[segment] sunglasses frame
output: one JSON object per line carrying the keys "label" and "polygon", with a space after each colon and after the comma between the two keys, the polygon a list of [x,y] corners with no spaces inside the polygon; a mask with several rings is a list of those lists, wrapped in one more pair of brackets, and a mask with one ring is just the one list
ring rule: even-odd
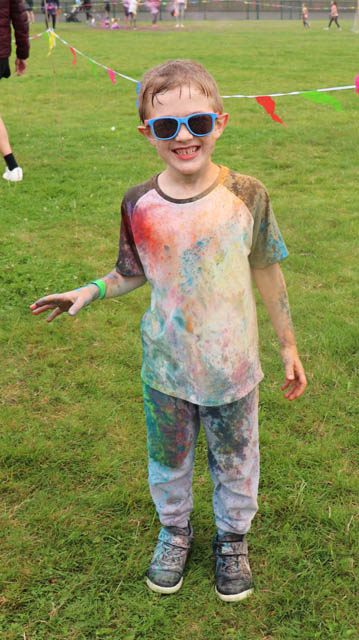
{"label": "sunglasses frame", "polygon": [[[198,137],[204,137],[210,135],[214,129],[214,125],[216,120],[220,114],[219,112],[213,113],[201,112],[196,113],[180,118],[173,116],[165,116],[159,117],[144,121],[145,126],[149,126],[153,135],[157,140],[164,141],[171,140],[177,136],[182,124],[185,124],[188,130],[193,136]],[[211,130],[207,133],[202,134],[198,134],[192,131],[189,124],[189,119],[196,116],[210,116],[212,120],[212,125]],[[173,120],[177,122],[177,128],[174,134],[168,137],[163,138],[156,135],[154,128],[154,123],[159,120],[163,120],[168,119]]]}

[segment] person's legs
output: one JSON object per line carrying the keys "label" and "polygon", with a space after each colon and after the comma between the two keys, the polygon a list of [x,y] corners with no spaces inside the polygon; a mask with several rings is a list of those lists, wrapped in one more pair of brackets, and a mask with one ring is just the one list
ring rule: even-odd
{"label": "person's legs", "polygon": [[56,12],[55,12],[53,13],[52,14],[52,26],[53,30],[55,30],[56,24]]}
{"label": "person's legs", "polygon": [[206,433],[208,448],[208,456],[210,471],[214,485],[213,504],[218,531],[213,542],[213,548],[216,560],[216,593],[221,600],[232,602],[243,600],[253,592],[253,580],[248,558],[247,540],[245,535],[257,510],[257,496],[259,476],[258,415],[258,388],[255,388],[248,396],[236,402],[218,407],[200,407],[200,417]]}
{"label": "person's legs", "polygon": [[166,526],[186,527],[193,507],[192,488],[192,481],[195,447],[200,427],[198,406],[181,399],[166,395],[144,384],[143,389],[147,430],[149,485],[151,494],[161,523]]}
{"label": "person's legs", "polygon": [[3,178],[9,181],[16,182],[22,180],[23,175],[22,170],[18,165],[16,161],[15,157],[12,152],[6,128],[4,122],[0,116],[0,152],[4,158],[6,165],[6,169]]}
{"label": "person's legs", "polygon": [[182,585],[184,568],[189,555],[193,539],[193,531],[189,521],[190,514],[193,507],[192,494],[192,478],[195,446],[199,430],[198,407],[178,398],[168,396],[143,384],[149,459],[149,479],[150,489],[162,526],[147,574],[147,585],[153,591],[164,594],[176,593]]}
{"label": "person's legs", "polygon": [[258,508],[257,499],[259,476],[258,406],[258,388],[256,388],[245,397],[235,402],[217,407],[199,407],[200,418],[205,430],[207,439],[209,468],[214,486],[213,502],[216,524],[220,533],[245,534],[249,529],[253,518]]}
{"label": "person's legs", "polygon": [[180,11],[179,9],[180,17],[180,26],[184,27],[184,4],[180,4]]}
{"label": "person's legs", "polygon": [[0,151],[3,156],[4,157],[12,153],[12,152],[7,132],[5,125],[0,115]]}

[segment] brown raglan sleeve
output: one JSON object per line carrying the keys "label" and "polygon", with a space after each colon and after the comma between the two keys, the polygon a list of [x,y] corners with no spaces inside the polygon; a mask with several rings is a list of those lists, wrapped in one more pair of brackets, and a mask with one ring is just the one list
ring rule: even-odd
{"label": "brown raglan sleeve", "polygon": [[131,227],[132,202],[125,196],[122,202],[121,209],[121,224],[118,259],[117,257],[116,268],[117,272],[124,276],[134,276],[145,275],[143,267],[135,244]]}
{"label": "brown raglan sleeve", "polygon": [[253,218],[253,231],[251,251],[249,257],[249,261],[252,268],[262,269],[273,264],[280,262],[288,256],[288,252],[283,239],[273,211],[268,193],[262,183],[256,180],[256,190],[251,211]]}

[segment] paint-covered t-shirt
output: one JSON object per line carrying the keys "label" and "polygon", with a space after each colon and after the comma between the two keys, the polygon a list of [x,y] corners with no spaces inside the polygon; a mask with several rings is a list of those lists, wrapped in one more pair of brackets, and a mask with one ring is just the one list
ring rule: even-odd
{"label": "paint-covered t-shirt", "polygon": [[256,309],[250,267],[261,269],[285,259],[287,253],[264,186],[256,179],[220,167],[218,178],[206,191],[190,199],[174,199],[162,192],[155,177],[130,189],[123,198],[119,255],[116,265],[117,271],[124,276],[145,275],[152,288],[151,303],[142,320],[141,327],[143,350],[142,380],[148,385],[166,394],[181,398],[200,405],[215,406],[232,402],[247,395],[263,377],[259,360]]}

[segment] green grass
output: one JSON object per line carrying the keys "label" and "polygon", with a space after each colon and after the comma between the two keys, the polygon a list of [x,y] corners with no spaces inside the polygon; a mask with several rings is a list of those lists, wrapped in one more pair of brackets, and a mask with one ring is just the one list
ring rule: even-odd
{"label": "green grass", "polygon": [[[279,389],[283,376],[275,337],[262,305],[258,305],[264,373],[260,404],[262,467],[259,510],[249,537],[251,561],[256,581],[256,595],[239,605],[227,605],[215,599],[210,541],[214,531],[204,438],[199,441],[196,460],[194,525],[197,538],[182,590],[174,597],[161,597],[148,592],[143,578],[159,528],[147,487],[145,432],[139,374],[141,356],[138,324],[150,298],[148,286],[119,299],[96,304],[73,319],[63,316],[50,325],[30,315],[28,305],[44,293],[65,290],[111,271],[117,256],[121,198],[126,188],[162,169],[151,147],[136,132],[135,85],[119,78],[114,87],[103,70],[96,79],[87,61],[81,58],[73,69],[71,52],[59,42],[50,58],[46,37],[33,41],[29,70],[25,77],[1,81],[1,112],[26,179],[21,184],[0,183],[1,402],[0,471],[1,503],[0,594],[0,637],[6,640],[183,640],[332,640],[358,639],[358,323],[357,318],[358,210],[357,137],[359,97],[352,91],[337,92],[343,112],[294,96],[277,98],[277,112],[288,127],[274,124],[255,100],[225,100],[231,121],[215,152],[215,160],[260,178],[267,186],[291,256],[284,266],[299,346],[310,384],[306,396],[295,404],[286,404]],[[324,22],[314,22],[311,30],[304,31],[299,21],[273,22],[193,23],[180,33],[163,24],[156,34],[146,30],[122,33],[91,30],[82,25],[60,25],[59,34],[72,45],[107,66],[139,80],[146,68],[171,57],[192,57],[205,64],[217,79],[221,93],[263,94],[355,84],[358,38],[350,32],[351,20],[346,21],[342,33],[323,31]]]}

